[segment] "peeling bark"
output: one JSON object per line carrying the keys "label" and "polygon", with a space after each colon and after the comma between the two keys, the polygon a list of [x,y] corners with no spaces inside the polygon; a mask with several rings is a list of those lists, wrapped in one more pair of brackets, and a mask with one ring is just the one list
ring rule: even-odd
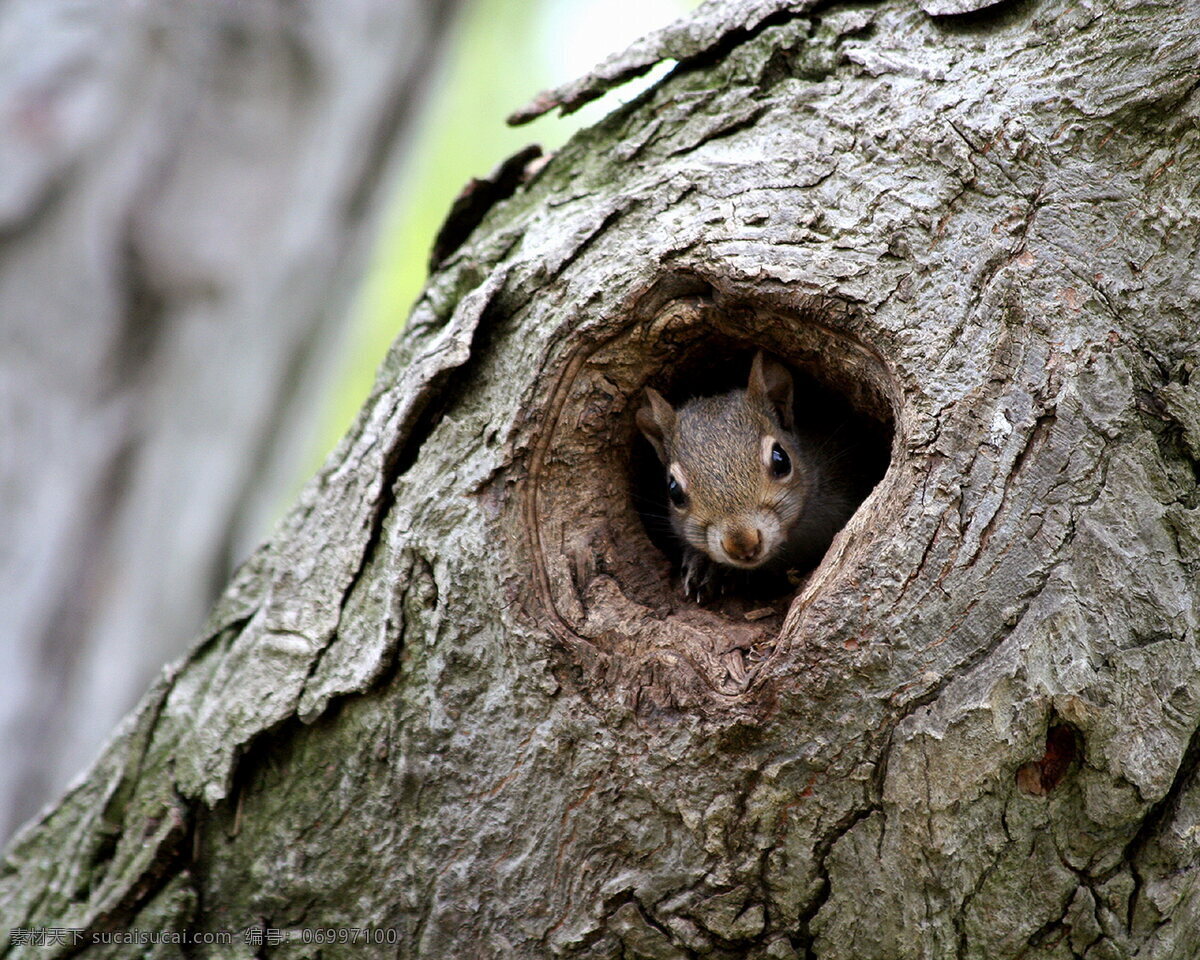
{"label": "peeling bark", "polygon": [[[235,578],[193,654],[155,688],[87,780],[13,846],[1,884],[6,926],[395,929],[401,957],[1182,958],[1200,951],[1196,890],[1200,693],[1196,592],[1200,547],[1197,286],[1200,22],[1171,4],[1000,4],[955,19],[897,3],[805,6],[746,24],[760,5],[733,6],[703,55],[572,143],[489,213],[433,276],[357,424],[275,537]],[[643,386],[700,379],[732,351],[765,348],[847,404],[888,443],[886,472],[807,580],[768,611],[686,603],[640,518],[635,413]],[[240,956],[239,947],[195,946],[192,956]],[[288,942],[269,954],[308,957],[315,948]]]}

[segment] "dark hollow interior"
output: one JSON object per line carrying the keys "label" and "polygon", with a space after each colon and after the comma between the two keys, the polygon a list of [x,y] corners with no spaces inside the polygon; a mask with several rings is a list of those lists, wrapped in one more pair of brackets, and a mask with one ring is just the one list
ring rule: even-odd
{"label": "dark hollow interior", "polygon": [[[883,477],[890,461],[893,432],[891,412],[881,400],[879,410],[857,410],[842,391],[836,389],[837,371],[790,363],[776,353],[765,351],[787,366],[794,377],[796,428],[836,457],[857,507]],[[692,397],[714,395],[745,387],[757,345],[712,336],[683,350],[673,365],[654,374],[648,382],[677,408]],[[681,547],[669,525],[665,467],[635,425],[631,442],[630,468],[634,505],[652,544],[670,559],[677,574],[681,558]],[[796,584],[758,574],[731,578],[748,596],[770,597],[794,590]],[[634,397],[635,409],[643,405],[644,397]]]}

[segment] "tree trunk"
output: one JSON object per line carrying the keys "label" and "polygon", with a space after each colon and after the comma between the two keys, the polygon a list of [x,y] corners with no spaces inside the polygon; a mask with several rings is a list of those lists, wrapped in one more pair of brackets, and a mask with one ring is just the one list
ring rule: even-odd
{"label": "tree trunk", "polygon": [[16,0],[0,9],[0,318],[0,405],[6,410],[0,584],[0,650],[6,665],[0,722],[0,838],[96,754],[105,733],[134,703],[161,664],[182,652],[233,569],[267,533],[285,489],[309,453],[316,408],[344,322],[345,291],[360,271],[381,177],[403,133],[452,2],[328,1],[307,4],[303,18],[284,3],[134,3]]}
{"label": "tree trunk", "polygon": [[[435,272],[357,424],[276,535],[234,578],[191,656],[155,686],[88,778],[12,847],[0,886],[6,928],[84,930],[77,948],[14,947],[13,956],[123,955],[93,942],[104,930],[295,931],[270,957],[314,956],[318,927],[398,942],[375,950],[407,957],[1189,958],[1199,952],[1200,668],[1195,584],[1200,564],[1200,380],[1191,379],[1197,355],[1200,20],[1178,5],[1070,2],[841,5],[748,0],[710,5],[537,106],[574,105],[664,56],[682,61],[671,77],[573,142],[492,210]],[[751,611],[738,595],[706,607],[681,599],[670,560],[651,539],[635,505],[651,495],[634,419],[644,387],[699,392],[761,347],[855,410],[863,444],[883,441],[886,472],[796,594]],[[187,947],[189,957],[245,956],[240,944]]]}

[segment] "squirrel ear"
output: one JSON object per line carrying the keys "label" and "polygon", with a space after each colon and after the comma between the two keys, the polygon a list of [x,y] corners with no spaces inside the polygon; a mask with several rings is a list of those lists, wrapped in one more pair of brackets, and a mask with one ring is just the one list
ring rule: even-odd
{"label": "squirrel ear", "polygon": [[645,392],[648,403],[636,412],[636,423],[648,441],[653,445],[660,460],[664,465],[669,461],[664,447],[666,437],[674,432],[676,417],[675,412],[669,403],[654,389],[647,387]]}
{"label": "squirrel ear", "polygon": [[752,362],[747,393],[753,399],[759,399],[768,404],[775,413],[782,428],[789,431],[794,427],[793,399],[794,395],[792,377],[786,367],[773,359],[765,356],[760,349],[756,354]]}

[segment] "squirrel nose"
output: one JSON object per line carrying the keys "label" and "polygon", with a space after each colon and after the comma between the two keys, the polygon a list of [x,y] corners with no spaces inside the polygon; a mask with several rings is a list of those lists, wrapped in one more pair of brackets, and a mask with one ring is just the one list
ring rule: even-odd
{"label": "squirrel nose", "polygon": [[722,536],[721,543],[722,547],[731,558],[744,562],[751,562],[759,556],[762,548],[762,536],[760,531],[755,528],[746,529],[737,528],[727,532]]}

